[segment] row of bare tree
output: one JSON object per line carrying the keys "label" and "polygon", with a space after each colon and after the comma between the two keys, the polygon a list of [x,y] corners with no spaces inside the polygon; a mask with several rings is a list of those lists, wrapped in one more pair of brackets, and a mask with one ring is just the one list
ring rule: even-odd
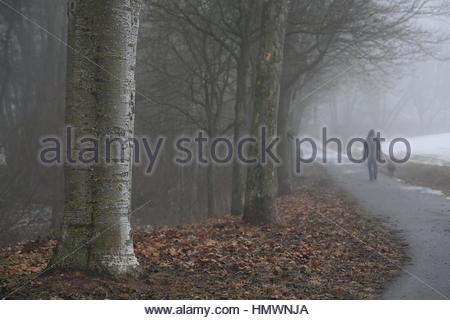
{"label": "row of bare tree", "polygon": [[[141,100],[146,110],[153,114],[152,129],[172,123],[184,133],[187,127],[191,130],[203,130],[211,137],[228,134],[236,140],[253,132],[252,126],[262,102],[255,99],[261,95],[256,80],[261,48],[270,32],[275,32],[276,25],[271,22],[269,31],[262,30],[266,22],[262,17],[262,1],[197,1],[153,0],[145,7],[139,47],[142,53],[139,62],[144,69],[138,75],[138,89],[142,93]],[[425,54],[426,47],[439,39],[428,36],[413,23],[416,18],[439,13],[440,7],[432,7],[430,1],[398,1],[390,2],[350,1],[290,1],[285,4],[288,14],[284,25],[283,47],[278,49],[283,53],[281,58],[282,70],[273,96],[280,96],[274,109],[276,135],[282,138],[278,146],[278,153],[285,162],[276,169],[277,183],[273,183],[280,194],[292,192],[291,142],[289,137],[298,135],[305,108],[315,104],[323,92],[331,86],[322,87],[332,80],[335,85],[339,80],[338,75],[348,73],[374,77],[394,66]],[[243,213],[247,168],[236,160],[231,169],[231,183],[229,193],[231,197],[230,212],[237,215]],[[215,167],[208,167],[206,177],[208,207],[208,216],[215,216],[216,205]],[[256,190],[253,184],[246,189]]]}
{"label": "row of bare tree", "polygon": [[[374,0],[147,0],[142,4],[140,0],[90,1],[70,0],[66,2],[40,1],[7,1],[0,5],[0,145],[5,149],[7,164],[0,167],[0,229],[9,230],[31,210],[23,210],[37,205],[53,207],[53,227],[59,224],[64,211],[62,236],[53,262],[80,269],[95,269],[113,273],[126,273],[134,269],[137,263],[132,248],[129,219],[132,214],[137,224],[176,224],[229,213],[241,215],[247,223],[279,223],[275,195],[291,192],[293,187],[290,138],[299,134],[306,108],[313,108],[322,94],[344,73],[363,74],[368,77],[424,53],[424,48],[436,39],[416,27],[415,18],[439,13],[442,8],[427,0],[378,1]],[[272,163],[245,166],[237,161],[223,167],[195,164],[186,167],[174,165],[170,151],[165,151],[153,175],[145,177],[140,169],[132,171],[131,162],[108,165],[97,163],[90,166],[65,165],[63,169],[41,167],[36,160],[41,136],[61,133],[64,123],[79,129],[78,136],[85,134],[98,137],[120,133],[125,138],[133,137],[136,119],[136,134],[154,137],[162,135],[172,139],[202,130],[208,137],[227,136],[236,141],[245,136],[257,136],[261,127],[265,127],[270,137],[281,137],[277,153],[284,162],[279,167]],[[247,152],[251,156],[262,157],[262,152],[252,145]],[[135,205],[140,210],[135,216],[131,206],[131,181]],[[132,146],[125,151],[131,161]],[[64,210],[61,206],[64,188]],[[66,87],[65,103],[62,93]]]}
{"label": "row of bare tree", "polygon": [[[42,220],[34,212],[46,212],[49,207],[61,210],[61,170],[49,170],[40,166],[37,161],[39,146],[39,137],[48,134],[57,134],[63,126],[64,102],[64,82],[65,46],[49,34],[50,33],[61,39],[65,39],[65,9],[63,3],[46,0],[35,2],[15,0],[0,4],[0,148],[5,161],[0,166],[0,241],[15,240],[24,234],[16,229],[17,225],[24,225]],[[37,236],[33,232],[27,236]]]}

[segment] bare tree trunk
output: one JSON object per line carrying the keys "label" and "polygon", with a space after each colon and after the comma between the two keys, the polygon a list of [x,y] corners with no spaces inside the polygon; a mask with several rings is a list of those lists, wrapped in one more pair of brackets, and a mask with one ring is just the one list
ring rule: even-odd
{"label": "bare tree trunk", "polygon": [[278,191],[279,195],[291,193],[293,188],[292,183],[292,153],[290,140],[288,134],[291,97],[291,90],[282,86],[280,92],[280,98],[277,127],[278,135],[281,139],[279,143],[279,153],[282,163],[277,169]]}
{"label": "bare tree trunk", "polygon": [[215,216],[216,202],[215,186],[214,169],[214,165],[213,165],[210,160],[207,166],[207,214],[208,218],[211,218]]}
{"label": "bare tree trunk", "polygon": [[[128,138],[134,137],[135,72],[136,52],[140,2],[136,0],[101,0],[91,1],[71,0],[68,4],[68,43],[75,50],[69,50],[67,66],[66,125],[74,128],[73,149],[77,154],[82,147],[76,138],[88,136],[104,141],[106,136]],[[67,159],[64,170],[65,176],[65,192],[64,215],[61,238],[51,263],[56,263],[61,267],[99,272],[115,275],[133,274],[139,265],[134,252],[129,216],[131,212],[132,148],[129,144],[125,151],[125,162],[113,161],[121,152],[115,152],[111,163],[106,163],[104,151],[101,147],[100,160],[93,164],[68,163]]]}
{"label": "bare tree trunk", "polygon": [[[240,48],[240,55],[237,68],[237,86],[235,110],[234,143],[235,147],[243,135],[247,133],[248,129],[248,119],[247,96],[248,92],[247,87],[248,76],[250,61],[250,40],[244,37],[243,37]],[[245,185],[245,179],[246,169],[235,156],[232,169],[232,190],[231,213],[233,215],[238,215],[242,214],[244,205]]]}
{"label": "bare tree trunk", "polygon": [[[277,112],[279,101],[280,80],[283,58],[284,41],[288,9],[288,0],[267,0],[263,2],[260,50],[257,62],[257,69],[254,108],[254,114],[252,122],[251,134],[256,137],[262,126],[267,128],[268,138],[273,137],[277,134]],[[280,223],[276,204],[274,188],[276,184],[275,169],[274,165],[270,160],[266,163],[261,163],[261,154],[265,150],[260,150],[259,156],[260,162],[248,168],[246,184],[246,195],[243,220],[251,224],[264,223]],[[250,149],[250,154],[257,155],[256,146]]]}

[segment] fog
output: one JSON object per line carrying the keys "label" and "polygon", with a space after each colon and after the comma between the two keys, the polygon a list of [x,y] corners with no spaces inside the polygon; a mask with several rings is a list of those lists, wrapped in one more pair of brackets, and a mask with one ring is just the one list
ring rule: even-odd
{"label": "fog", "polygon": [[343,72],[336,71],[325,80],[325,87],[318,91],[313,91],[309,98],[311,105],[307,107],[308,116],[300,126],[305,128],[303,132],[318,136],[324,126],[335,135],[345,138],[354,137],[364,137],[371,128],[381,132],[386,137],[401,137],[410,138],[418,136],[446,133],[450,132],[450,91],[448,85],[450,78],[450,46],[448,41],[450,26],[450,21],[445,15],[417,20],[415,24],[431,35],[436,36],[436,42],[413,57],[388,66],[377,66],[376,72],[365,72],[357,67],[348,69]]}
{"label": "fog", "polygon": [[[438,299],[450,297],[449,265],[450,127],[450,8],[448,1],[427,0],[0,0],[0,292],[5,298],[138,299]],[[380,146],[378,134],[387,141]],[[125,283],[132,277],[140,282]],[[15,288],[23,279],[27,284]]]}

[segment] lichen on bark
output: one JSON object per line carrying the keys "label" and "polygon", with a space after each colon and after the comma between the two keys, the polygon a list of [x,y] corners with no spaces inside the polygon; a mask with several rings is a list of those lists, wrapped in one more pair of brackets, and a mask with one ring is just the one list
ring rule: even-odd
{"label": "lichen on bark", "polygon": [[[131,139],[134,135],[135,79],[136,47],[139,24],[139,10],[141,4],[139,0],[105,0],[87,1],[71,0],[68,4],[68,45],[66,103],[66,125],[74,128],[73,151],[76,155],[81,147],[79,138],[87,134],[101,141],[106,137],[119,135]],[[131,142],[126,151],[126,162],[114,161],[106,163],[104,149],[100,153],[100,161],[92,164],[65,163],[65,193],[64,216],[60,240],[50,266],[88,271],[92,271],[117,275],[133,274],[138,268],[138,262],[134,253],[129,217],[131,213],[132,151]]]}
{"label": "lichen on bark", "polygon": [[[254,112],[251,131],[252,136],[257,136],[260,129],[263,125],[267,129],[268,137],[275,137],[277,133],[277,112],[279,100],[280,79],[282,67],[284,41],[288,11],[288,0],[265,0],[261,2],[263,7],[262,12],[259,56],[257,62],[255,95],[253,108]],[[243,218],[246,222],[254,224],[275,223],[280,223],[275,199],[276,177],[274,164],[270,161],[263,163],[258,163],[248,168],[246,184],[245,204]],[[254,147],[250,149],[250,155],[258,155],[261,161],[261,154],[264,150],[258,150]]]}

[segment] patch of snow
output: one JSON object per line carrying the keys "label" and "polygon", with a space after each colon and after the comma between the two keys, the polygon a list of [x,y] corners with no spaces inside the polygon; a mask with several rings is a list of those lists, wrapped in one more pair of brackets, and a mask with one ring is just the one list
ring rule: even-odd
{"label": "patch of snow", "polygon": [[[418,191],[422,193],[435,195],[440,196],[444,196],[444,194],[442,191],[429,188],[425,187],[415,186],[410,185],[406,185],[402,187],[404,189],[414,191]],[[447,198],[448,200],[448,197]]]}
{"label": "patch of snow", "polygon": [[[407,139],[411,147],[411,157],[410,161],[428,164],[446,166],[450,166],[450,133],[440,134],[423,136],[408,138]],[[405,145],[400,142],[395,144],[394,149],[394,157],[401,159],[405,155],[406,149]],[[382,149],[385,154],[389,154],[389,145],[390,141],[387,141],[382,144]]]}
{"label": "patch of snow", "polygon": [[52,207],[48,206],[43,207],[38,205],[32,205],[30,208],[17,210],[17,214],[21,217],[11,229],[14,229],[22,228],[29,225],[33,223],[50,223],[52,216],[53,212]]}

